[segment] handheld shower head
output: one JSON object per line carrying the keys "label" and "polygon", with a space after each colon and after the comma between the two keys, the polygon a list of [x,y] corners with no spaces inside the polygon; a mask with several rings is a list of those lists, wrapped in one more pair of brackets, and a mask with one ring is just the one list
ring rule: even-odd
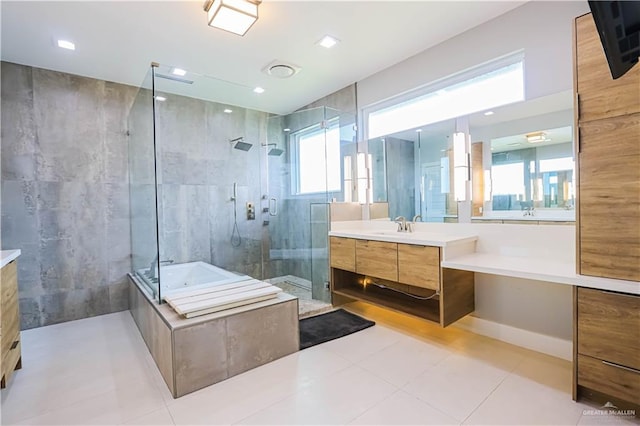
{"label": "handheld shower head", "polygon": [[244,141],[244,137],[241,137],[230,140],[231,145],[232,144],[234,149],[242,150],[243,151],[249,151],[253,144],[248,143]]}

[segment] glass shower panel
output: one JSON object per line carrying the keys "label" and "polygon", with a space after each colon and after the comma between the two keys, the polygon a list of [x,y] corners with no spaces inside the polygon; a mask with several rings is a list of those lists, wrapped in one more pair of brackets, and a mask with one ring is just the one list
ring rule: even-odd
{"label": "glass shower panel", "polygon": [[129,176],[131,219],[131,237],[132,265],[134,273],[146,286],[152,295],[159,301],[159,279],[158,272],[155,267],[155,261],[158,257],[158,244],[156,198],[155,153],[154,139],[153,86],[152,69],[150,70],[140,87],[128,115],[129,165]]}

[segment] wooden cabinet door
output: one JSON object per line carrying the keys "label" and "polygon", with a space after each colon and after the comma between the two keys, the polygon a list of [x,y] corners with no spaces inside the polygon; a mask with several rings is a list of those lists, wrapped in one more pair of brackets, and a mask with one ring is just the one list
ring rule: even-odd
{"label": "wooden cabinet door", "polygon": [[612,79],[604,52],[591,14],[587,14],[576,19],[575,23],[576,85],[579,100],[578,109],[580,121],[588,121],[640,112],[640,64],[634,67],[623,76],[616,80]]}
{"label": "wooden cabinet door", "polygon": [[398,281],[398,274],[397,243],[384,242],[364,240],[356,240],[356,273],[393,281]]}
{"label": "wooden cabinet door", "polygon": [[2,357],[9,353],[11,347],[18,338],[20,329],[18,307],[17,278],[17,262],[13,261],[0,270],[1,288],[1,302],[0,306],[1,312],[2,341],[1,346],[1,351]]}
{"label": "wooden cabinet door", "polygon": [[640,281],[640,113],[580,124],[579,179],[579,195],[577,199],[579,207],[579,266],[581,274],[595,276]]}
{"label": "wooden cabinet door", "polygon": [[331,236],[330,239],[330,267],[348,271],[355,272],[356,268],[355,261],[355,240],[350,238],[335,237]]}
{"label": "wooden cabinet door", "polygon": [[402,283],[414,286],[436,290],[440,289],[440,251],[439,247],[435,247],[403,244],[398,244],[398,281]]}
{"label": "wooden cabinet door", "polygon": [[636,369],[640,371],[640,296],[621,294],[586,288],[578,288],[577,306],[578,310],[577,315],[578,336],[577,337],[578,353]]}

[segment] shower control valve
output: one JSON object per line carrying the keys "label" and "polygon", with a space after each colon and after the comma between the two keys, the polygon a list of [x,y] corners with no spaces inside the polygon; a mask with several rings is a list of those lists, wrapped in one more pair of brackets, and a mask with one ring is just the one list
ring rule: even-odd
{"label": "shower control valve", "polygon": [[246,210],[247,220],[255,220],[255,207],[254,203],[248,202],[246,204]]}

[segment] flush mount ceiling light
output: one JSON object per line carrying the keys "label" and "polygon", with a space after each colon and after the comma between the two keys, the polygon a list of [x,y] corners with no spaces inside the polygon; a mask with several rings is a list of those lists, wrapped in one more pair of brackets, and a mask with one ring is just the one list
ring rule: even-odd
{"label": "flush mount ceiling light", "polygon": [[317,44],[321,46],[326,48],[330,48],[334,46],[338,43],[337,39],[329,35],[325,35]]}
{"label": "flush mount ceiling light", "polygon": [[532,143],[538,143],[546,141],[546,134],[543,132],[534,132],[525,135],[527,142]]}
{"label": "flush mount ceiling light", "polygon": [[73,42],[65,40],[57,40],[57,46],[64,49],[71,50],[75,50],[75,45]]}
{"label": "flush mount ceiling light", "polygon": [[255,22],[258,18],[258,5],[262,2],[259,0],[207,0],[204,5],[204,9],[208,14],[208,25],[214,27],[243,36]]}
{"label": "flush mount ceiling light", "polygon": [[178,68],[173,68],[171,72],[173,75],[180,76],[185,76],[187,72],[186,71],[186,70]]}

